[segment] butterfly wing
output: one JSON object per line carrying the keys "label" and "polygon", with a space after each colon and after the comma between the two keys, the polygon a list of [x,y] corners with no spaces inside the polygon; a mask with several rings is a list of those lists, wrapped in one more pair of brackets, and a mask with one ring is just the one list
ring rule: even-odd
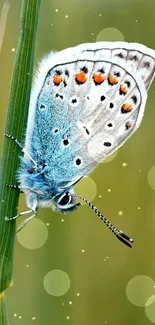
{"label": "butterfly wing", "polygon": [[82,50],[84,54],[86,52],[91,55],[92,53],[99,58],[99,56],[104,57],[102,56],[107,57],[113,60],[119,64],[121,65],[123,63],[129,67],[130,67],[130,71],[133,75],[137,72],[139,73],[143,80],[146,88],[147,90],[149,88],[154,77],[155,71],[155,51],[141,44],[134,43],[118,42],[100,42],[89,45],[91,44],[86,44],[87,48]]}
{"label": "butterfly wing", "polygon": [[71,181],[75,181],[93,170],[99,162],[103,161],[108,156],[123,144],[135,131],[141,122],[144,111],[147,95],[146,89],[149,87],[154,76],[155,68],[155,56],[154,52],[141,45],[122,43],[106,43],[102,42],[93,44],[85,44],[59,52],[44,59],[41,65],[36,84],[32,93],[26,138],[26,148],[31,154],[36,161],[41,161],[47,166],[46,169],[48,179],[54,180],[58,185],[62,183],[66,184]]}

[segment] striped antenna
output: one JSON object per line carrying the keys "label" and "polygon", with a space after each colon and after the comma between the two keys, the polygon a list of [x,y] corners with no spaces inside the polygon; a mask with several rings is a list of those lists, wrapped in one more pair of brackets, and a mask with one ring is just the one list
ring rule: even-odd
{"label": "striped antenna", "polygon": [[129,247],[132,248],[132,247],[130,243],[132,243],[134,242],[132,238],[131,238],[122,231],[115,227],[106,217],[102,215],[98,209],[86,199],[83,197],[79,195],[75,194],[75,196],[85,202],[95,213],[105,224],[119,240]]}

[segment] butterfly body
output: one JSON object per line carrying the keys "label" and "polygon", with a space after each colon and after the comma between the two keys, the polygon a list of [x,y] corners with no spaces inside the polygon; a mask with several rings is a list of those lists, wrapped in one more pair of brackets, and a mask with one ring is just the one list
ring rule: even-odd
{"label": "butterfly body", "polygon": [[60,187],[65,184],[62,182],[58,184],[53,180],[49,180],[46,174],[46,167],[43,168],[42,161],[38,160],[38,165],[33,167],[33,163],[22,157],[21,160],[21,166],[18,172],[18,176],[19,182],[21,179],[21,187],[25,193],[27,198],[27,206],[34,211],[41,207],[46,207],[51,208],[60,212],[65,213],[68,211],[72,211],[76,208],[73,188],[69,187],[70,196],[68,201],[70,201],[68,205],[64,210],[61,204],[61,209],[58,203],[61,198],[62,200],[66,192],[66,188],[64,189]]}
{"label": "butterfly body", "polygon": [[26,153],[21,160],[21,166],[18,172],[18,180],[26,195],[28,206],[34,211],[40,207],[51,207],[55,210],[65,213],[76,209],[74,188],[74,184],[94,170],[98,164],[122,145],[134,133],[141,123],[147,98],[147,91],[154,77],[155,71],[155,51],[140,44],[120,42],[100,42],[91,44],[84,44],[55,53],[53,52],[44,58],[39,66],[31,96],[25,143],[25,151],[30,157]]}

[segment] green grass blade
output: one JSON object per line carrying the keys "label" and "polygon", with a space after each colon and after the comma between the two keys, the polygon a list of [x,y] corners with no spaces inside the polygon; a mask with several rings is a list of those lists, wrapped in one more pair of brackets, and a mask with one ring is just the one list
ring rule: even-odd
{"label": "green grass blade", "polygon": [[[22,0],[20,34],[15,59],[11,85],[6,121],[5,133],[8,133],[14,136],[20,141],[23,137],[26,125],[32,80],[36,36],[41,0]],[[8,324],[5,309],[4,292],[10,285],[12,278],[13,260],[13,256],[15,236],[15,221],[9,222],[5,221],[5,217],[11,217],[17,214],[17,209],[19,196],[19,192],[20,191],[6,188],[5,184],[7,183],[16,184],[15,174],[19,164],[19,160],[18,156],[20,153],[20,149],[10,139],[4,138],[3,151],[0,178],[0,298],[0,318],[1,322],[0,325],[4,325]]]}
{"label": "green grass blade", "polygon": [[8,318],[7,314],[6,305],[5,295],[3,293],[0,297],[0,325],[9,325]]}

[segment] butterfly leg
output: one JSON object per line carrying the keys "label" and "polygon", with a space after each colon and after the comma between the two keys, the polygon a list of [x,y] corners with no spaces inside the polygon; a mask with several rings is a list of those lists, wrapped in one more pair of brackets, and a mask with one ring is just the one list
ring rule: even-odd
{"label": "butterfly leg", "polygon": [[6,184],[6,187],[14,189],[20,189],[20,186],[11,184]]}
{"label": "butterfly leg", "polygon": [[16,138],[10,135],[5,133],[4,136],[5,136],[11,140],[13,140],[20,148],[22,152],[24,152],[27,157],[33,162],[36,167],[37,167],[37,163],[35,161],[31,156],[25,149],[18,141]]}
{"label": "butterfly leg", "polygon": [[11,184],[5,184],[5,186],[11,188],[15,188],[20,189],[20,186]]}
{"label": "butterfly leg", "polygon": [[[6,187],[13,189],[19,189],[20,191],[20,193],[24,193],[24,190],[26,190],[26,188],[24,188],[20,186],[12,184],[6,184]],[[29,189],[27,189],[27,190],[28,190]]]}
{"label": "butterfly leg", "polygon": [[16,233],[23,229],[29,221],[30,221],[36,216],[37,212],[35,210],[35,213],[24,221],[21,225],[21,226],[18,227],[16,231]]}
{"label": "butterfly leg", "polygon": [[26,192],[26,190],[30,192],[33,192],[39,194],[44,194],[44,192],[38,189],[32,189],[16,185],[10,184],[6,184],[6,187],[14,189],[19,189],[20,191],[20,193],[24,193],[25,190]]}
{"label": "butterfly leg", "polygon": [[23,212],[22,212],[15,216],[10,218],[6,217],[5,220],[8,221],[14,220],[18,218],[23,215],[24,215],[34,212],[33,210],[28,210]]}

